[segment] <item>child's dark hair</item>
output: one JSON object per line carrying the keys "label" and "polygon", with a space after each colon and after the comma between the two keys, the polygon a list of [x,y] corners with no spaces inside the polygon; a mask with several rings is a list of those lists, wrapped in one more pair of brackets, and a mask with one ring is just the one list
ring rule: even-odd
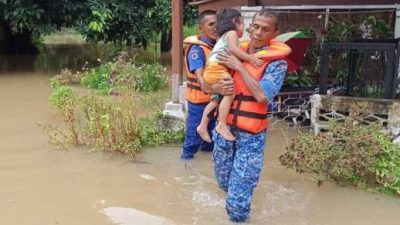
{"label": "child's dark hair", "polygon": [[225,33],[232,30],[236,30],[236,26],[234,22],[238,22],[239,18],[241,17],[241,13],[235,9],[231,9],[227,8],[229,9],[224,9],[218,10],[217,15],[217,19],[216,30],[219,37],[223,35]]}

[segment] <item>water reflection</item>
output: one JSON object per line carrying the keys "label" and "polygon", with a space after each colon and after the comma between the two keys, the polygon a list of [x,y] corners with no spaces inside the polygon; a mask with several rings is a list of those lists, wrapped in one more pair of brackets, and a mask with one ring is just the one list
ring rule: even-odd
{"label": "water reflection", "polygon": [[113,60],[120,51],[127,51],[132,55],[136,55],[138,61],[147,63],[158,62],[169,68],[171,58],[169,53],[164,53],[156,55],[150,52],[147,52],[142,49],[121,47],[116,45],[96,44],[63,44],[61,45],[46,45],[41,53],[37,55],[0,55],[0,72],[30,72],[34,71],[41,72],[54,72],[58,73],[61,69],[68,68],[75,71],[77,70],[81,70],[82,66],[87,62],[91,65],[99,65],[101,62]]}

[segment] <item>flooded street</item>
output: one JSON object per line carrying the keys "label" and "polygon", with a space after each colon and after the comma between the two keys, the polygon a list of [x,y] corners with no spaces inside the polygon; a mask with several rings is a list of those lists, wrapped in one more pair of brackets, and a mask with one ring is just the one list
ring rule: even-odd
{"label": "flooded street", "polygon": [[[87,149],[60,150],[48,144],[48,138],[36,123],[59,123],[61,118],[57,117],[50,108],[47,99],[50,93],[49,78],[58,73],[57,68],[62,64],[59,60],[54,60],[58,65],[47,66],[52,62],[31,57],[24,58],[15,56],[1,62],[0,79],[0,225],[11,225],[178,225],[230,225],[224,209],[224,201],[225,193],[217,188],[213,173],[213,166],[210,153],[200,152],[193,160],[186,163],[179,159],[181,148],[177,146],[146,149],[138,158],[138,162],[134,162],[123,156],[99,153],[92,153]],[[253,200],[250,225],[398,225],[400,220],[400,198],[370,193],[350,187],[343,187],[328,182],[319,187],[310,179],[310,175],[300,175],[281,166],[277,158],[284,151],[285,147],[296,134],[295,130],[282,129],[277,126],[269,131],[264,170]],[[38,64],[32,64],[33,60],[43,60]]]}

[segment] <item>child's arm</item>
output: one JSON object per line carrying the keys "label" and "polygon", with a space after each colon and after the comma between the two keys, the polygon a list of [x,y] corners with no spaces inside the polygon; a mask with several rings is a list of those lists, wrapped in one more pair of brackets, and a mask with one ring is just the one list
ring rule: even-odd
{"label": "child's arm", "polygon": [[240,49],[238,44],[239,38],[236,32],[234,31],[228,31],[227,35],[226,36],[228,44],[228,47],[231,53],[240,59],[244,61],[246,61],[257,67],[262,65],[264,60],[260,59],[254,55],[251,55],[246,53]]}

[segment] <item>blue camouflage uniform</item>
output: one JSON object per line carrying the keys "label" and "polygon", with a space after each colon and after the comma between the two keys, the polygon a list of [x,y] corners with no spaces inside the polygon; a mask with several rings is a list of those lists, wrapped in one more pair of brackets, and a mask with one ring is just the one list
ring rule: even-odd
{"label": "blue camouflage uniform", "polygon": [[[192,159],[199,149],[205,151],[213,151],[213,143],[208,143],[203,141],[200,137],[196,129],[200,122],[205,108],[208,103],[202,104],[195,104],[188,101],[188,116],[186,122],[185,138],[183,146],[183,151],[181,157],[183,159]],[[187,56],[188,66],[189,71],[193,72],[198,69],[203,69],[206,65],[205,53],[199,45],[193,45],[189,50]],[[212,118],[208,125],[208,129],[210,137],[215,126],[215,118]],[[200,36],[200,40],[212,47],[214,46],[215,42],[210,40],[203,36]]]}
{"label": "blue camouflage uniform", "polygon": [[[226,209],[230,219],[235,222],[242,222],[248,219],[253,192],[258,182],[263,165],[265,141],[266,141],[267,131],[263,131],[257,134],[253,134],[237,129],[232,128],[231,131],[236,136],[236,141],[232,142],[226,140],[214,130],[213,139],[215,144],[213,154],[214,166],[217,182],[220,188],[227,192]],[[263,75],[260,81],[261,86],[267,99],[273,99],[278,93],[284,80],[287,70],[287,63],[283,60],[278,60],[271,63],[267,66]]]}

